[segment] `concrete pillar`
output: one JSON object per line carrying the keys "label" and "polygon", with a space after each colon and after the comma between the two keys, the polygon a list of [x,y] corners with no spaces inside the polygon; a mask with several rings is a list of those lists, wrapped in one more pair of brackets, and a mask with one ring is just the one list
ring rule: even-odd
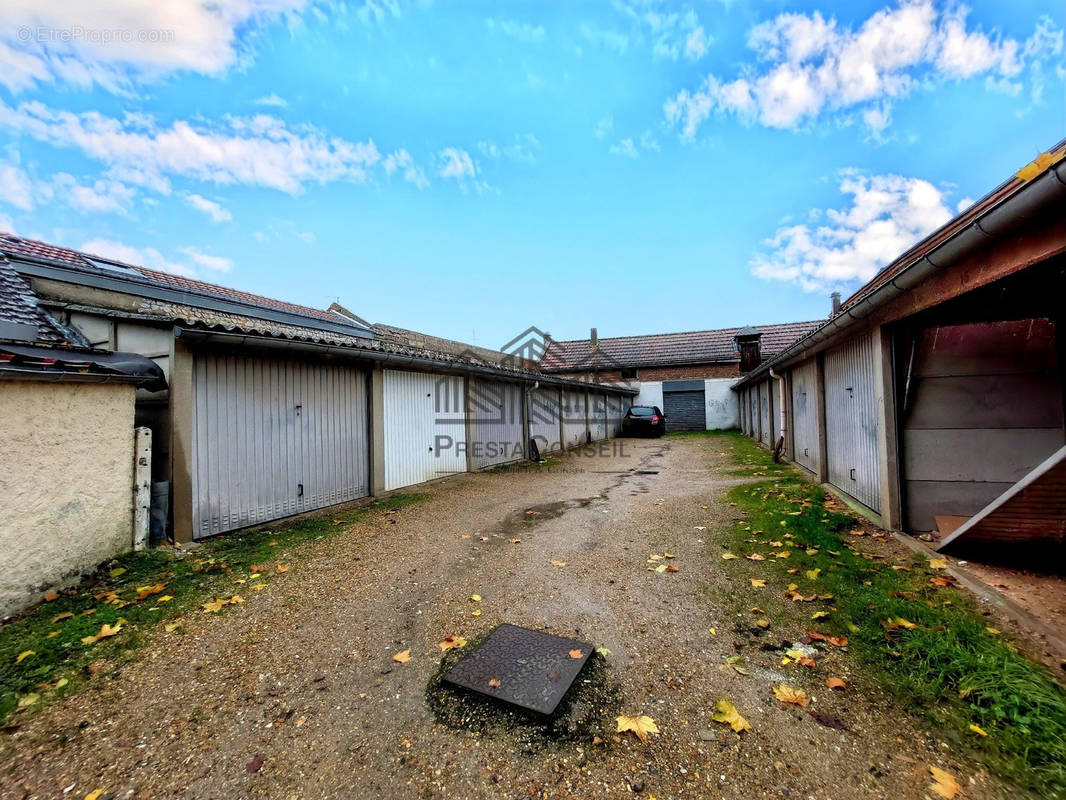
{"label": "concrete pillar", "polygon": [[380,496],[385,490],[385,450],[384,391],[384,367],[380,364],[374,364],[370,374],[370,383],[368,415],[370,451],[370,492],[372,496]]}
{"label": "concrete pillar", "polygon": [[173,538],[176,543],[192,542],[195,529],[193,514],[193,493],[192,484],[194,431],[193,426],[193,355],[181,340],[175,338],[170,364],[171,460],[171,475]]}
{"label": "concrete pillar", "polygon": [[898,447],[895,401],[894,361],[892,336],[883,325],[871,332],[874,348],[874,385],[876,402],[878,459],[880,476],[880,507],[883,527],[892,530],[901,530],[901,514],[899,484]]}
{"label": "concrete pillar", "polygon": [[813,401],[815,405],[816,436],[818,460],[817,480],[821,483],[827,482],[828,478],[826,427],[825,383],[824,366],[824,354],[820,353],[816,356],[816,376]]}
{"label": "concrete pillar", "polygon": [[471,472],[476,471],[476,463],[474,455],[474,448],[482,445],[475,441],[474,418],[477,407],[475,400],[474,393],[476,391],[475,380],[472,376],[463,375],[464,387],[464,423],[466,446],[466,471]]}

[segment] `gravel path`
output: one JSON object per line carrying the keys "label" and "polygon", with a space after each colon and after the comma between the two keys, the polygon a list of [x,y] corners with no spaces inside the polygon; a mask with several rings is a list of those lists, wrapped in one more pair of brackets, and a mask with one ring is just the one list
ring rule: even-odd
{"label": "gravel path", "polygon": [[[928,763],[946,767],[959,777],[967,798],[1001,796],[1001,790],[981,772],[957,763],[942,743],[875,690],[815,691],[813,707],[844,721],[847,731],[826,727],[804,710],[779,704],[769,693],[781,655],[746,651],[750,676],[721,668],[734,651],[736,617],[723,599],[731,591],[713,538],[732,518],[721,494],[739,479],[723,477],[726,444],[712,438],[621,442],[622,452],[566,458],[563,467],[460,476],[427,489],[428,499],[396,514],[382,515],[309,545],[287,559],[292,569],[223,615],[190,614],[183,633],[158,631],[142,658],[0,737],[0,797],[80,798],[99,787],[103,798],[491,797],[822,798],[921,798],[929,795]],[[610,669],[624,690],[627,713],[651,715],[663,733],[646,744],[628,737],[535,749],[506,734],[485,738],[436,723],[423,692],[440,659],[439,641],[452,632],[471,639],[504,621],[586,639],[611,650]],[[754,727],[741,736],[710,720],[718,698],[729,698]],[[674,552],[679,572],[656,574],[645,569],[649,553]],[[392,654],[410,648],[410,663],[392,663]]]}

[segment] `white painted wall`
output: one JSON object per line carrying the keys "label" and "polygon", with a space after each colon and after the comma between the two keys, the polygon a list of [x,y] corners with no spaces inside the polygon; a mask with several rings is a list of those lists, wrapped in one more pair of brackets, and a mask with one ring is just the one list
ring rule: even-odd
{"label": "white painted wall", "polygon": [[631,406],[656,406],[662,409],[663,403],[662,381],[648,382],[642,382],[638,383],[639,389],[639,394],[629,404],[625,409],[626,411]]}
{"label": "white painted wall", "polygon": [[739,415],[738,394],[731,389],[737,378],[705,379],[706,430],[715,430],[739,428],[740,420]]}

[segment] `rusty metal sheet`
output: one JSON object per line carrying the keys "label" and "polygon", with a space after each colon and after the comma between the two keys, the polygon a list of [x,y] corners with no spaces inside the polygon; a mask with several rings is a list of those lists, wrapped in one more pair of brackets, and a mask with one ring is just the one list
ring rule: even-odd
{"label": "rusty metal sheet", "polygon": [[553,713],[592,653],[594,647],[588,643],[504,623],[500,625],[473,651],[459,660],[442,678],[445,682],[545,715]]}

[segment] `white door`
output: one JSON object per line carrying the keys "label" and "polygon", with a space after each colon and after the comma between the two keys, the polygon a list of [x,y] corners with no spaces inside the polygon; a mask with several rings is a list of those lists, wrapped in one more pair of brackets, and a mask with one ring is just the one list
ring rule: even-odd
{"label": "white door", "polygon": [[465,384],[462,377],[385,369],[384,376],[385,489],[391,490],[466,471],[467,467],[465,423]]}

